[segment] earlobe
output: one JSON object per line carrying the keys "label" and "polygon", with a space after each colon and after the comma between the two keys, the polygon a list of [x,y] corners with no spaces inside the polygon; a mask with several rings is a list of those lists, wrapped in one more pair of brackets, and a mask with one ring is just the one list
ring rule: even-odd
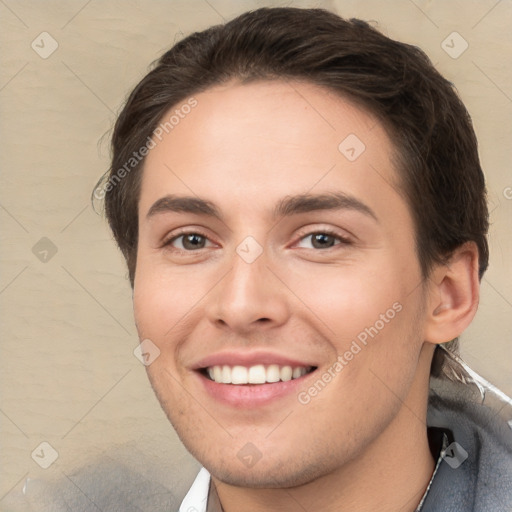
{"label": "earlobe", "polygon": [[431,271],[427,302],[427,313],[425,333],[425,341],[436,344],[447,342],[459,336],[471,322],[475,315],[478,306],[479,294],[478,259],[478,250],[474,242],[468,242],[455,250],[449,261],[445,264],[439,265]]}

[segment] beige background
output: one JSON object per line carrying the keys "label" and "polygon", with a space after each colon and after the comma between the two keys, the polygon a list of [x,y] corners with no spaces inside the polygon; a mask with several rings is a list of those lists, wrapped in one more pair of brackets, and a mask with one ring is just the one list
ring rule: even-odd
{"label": "beige background", "polygon": [[[471,328],[462,336],[462,353],[471,366],[507,393],[512,395],[512,232],[511,228],[512,182],[510,153],[512,130],[512,2],[491,0],[279,2],[221,0],[127,1],[28,1],[0,0],[2,58],[0,74],[0,124],[2,140],[0,200],[1,246],[0,291],[1,315],[0,421],[1,441],[0,510],[27,510],[32,494],[50,482],[64,479],[78,493],[88,494],[72,480],[78,468],[102,454],[137,470],[145,481],[159,481],[174,492],[177,503],[198,467],[184,451],[154,398],[142,366],[133,354],[137,338],[132,318],[131,295],[124,265],[102,218],[93,211],[89,199],[94,184],[108,166],[108,133],[127,93],[147,71],[148,65],[179,37],[230,18],[250,8],[266,5],[322,6],[346,16],[374,20],[386,35],[422,47],[441,71],[455,83],[474,120],[489,188],[491,216],[491,265],[483,281],[480,311]],[[32,451],[45,440],[60,454],[54,465],[44,471],[31,458]],[[470,44],[467,50],[455,60],[444,51],[440,43],[455,30]],[[58,49],[44,60],[31,46],[32,41],[40,53],[51,49],[51,40],[40,33],[47,31],[58,44]],[[39,251],[49,250],[46,263],[33,247],[44,236],[58,249],[53,257],[47,241],[40,242]],[[142,462],[146,456],[155,466]]]}

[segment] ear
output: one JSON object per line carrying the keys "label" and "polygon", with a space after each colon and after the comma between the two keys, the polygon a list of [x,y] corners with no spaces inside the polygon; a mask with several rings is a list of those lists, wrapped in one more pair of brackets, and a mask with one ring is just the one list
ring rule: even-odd
{"label": "ear", "polygon": [[450,341],[460,335],[471,322],[477,311],[479,297],[478,250],[475,242],[467,242],[455,250],[447,263],[436,266],[432,271],[429,277],[425,331],[425,341],[436,344]]}

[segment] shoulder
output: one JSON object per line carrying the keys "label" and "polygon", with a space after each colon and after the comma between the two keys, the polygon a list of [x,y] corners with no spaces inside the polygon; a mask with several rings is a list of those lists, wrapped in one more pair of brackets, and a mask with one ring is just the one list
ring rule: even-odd
{"label": "shoulder", "polygon": [[448,512],[500,512],[512,509],[512,402],[509,398],[466,367],[471,372],[465,374],[465,379],[452,381],[445,378],[432,378],[427,421],[429,426],[443,429],[447,433],[449,444],[434,479],[422,512],[441,510]]}

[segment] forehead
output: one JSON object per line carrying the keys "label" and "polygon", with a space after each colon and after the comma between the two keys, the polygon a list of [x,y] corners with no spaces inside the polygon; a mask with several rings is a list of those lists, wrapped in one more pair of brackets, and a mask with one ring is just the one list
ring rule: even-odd
{"label": "forehead", "polygon": [[[142,183],[140,213],[147,212],[153,202],[166,193],[193,195],[210,198],[213,202],[235,205],[234,196],[239,199],[238,206],[278,200],[285,194],[298,194],[313,191],[319,193],[337,189],[355,196],[364,196],[384,205],[391,200],[402,201],[397,185],[398,179],[392,162],[393,146],[384,128],[373,115],[331,91],[308,83],[276,81],[263,81],[244,84],[234,82],[214,87],[174,106],[163,116],[160,135],[153,138],[155,145],[146,158]],[[195,106],[182,108],[187,103]]]}

